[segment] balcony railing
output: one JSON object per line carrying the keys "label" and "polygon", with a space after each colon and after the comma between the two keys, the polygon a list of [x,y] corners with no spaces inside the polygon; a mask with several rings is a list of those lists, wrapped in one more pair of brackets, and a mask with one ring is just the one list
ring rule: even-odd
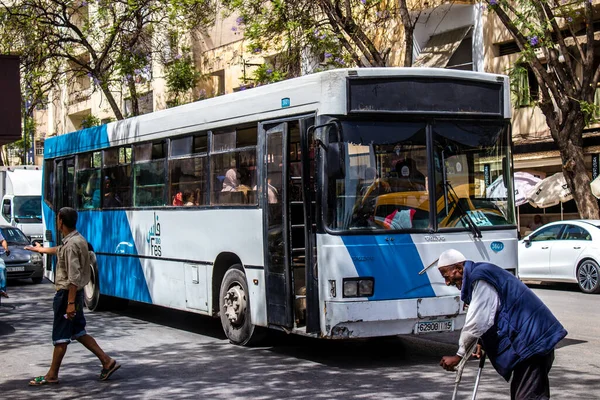
{"label": "balcony railing", "polygon": [[89,100],[91,98],[92,90],[91,88],[87,88],[85,89],[78,90],[72,91],[69,95],[69,105],[73,105],[81,102]]}

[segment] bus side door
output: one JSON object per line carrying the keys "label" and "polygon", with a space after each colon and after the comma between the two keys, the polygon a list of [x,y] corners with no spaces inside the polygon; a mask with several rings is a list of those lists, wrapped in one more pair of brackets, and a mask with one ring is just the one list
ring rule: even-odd
{"label": "bus side door", "polygon": [[269,182],[285,185],[288,176],[287,159],[288,123],[278,123],[270,124],[261,124],[260,129],[265,132],[266,148],[264,173],[262,177],[262,207],[264,211],[265,263],[267,318],[269,324],[289,327],[293,327],[293,318],[290,268],[289,262],[290,256],[288,224],[288,216],[286,210],[287,192],[285,189],[277,202],[269,201]]}

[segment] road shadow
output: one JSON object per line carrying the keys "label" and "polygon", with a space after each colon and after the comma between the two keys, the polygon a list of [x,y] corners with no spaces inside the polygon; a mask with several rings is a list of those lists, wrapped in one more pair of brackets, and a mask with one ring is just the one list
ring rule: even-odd
{"label": "road shadow", "polygon": [[[5,354],[23,354],[24,345],[47,356],[26,361],[27,371],[4,371],[0,389],[4,398],[52,399],[108,398],[247,399],[445,399],[451,397],[455,374],[444,371],[438,365],[440,357],[456,352],[456,334],[382,338],[369,340],[339,341],[318,339],[275,333],[269,336],[270,342],[257,347],[242,347],[229,344],[222,333],[219,320],[138,303],[121,312],[88,313],[86,317],[93,335],[122,366],[107,383],[97,381],[100,370],[97,359],[78,344],[71,345],[61,370],[61,382],[59,386],[27,387],[27,380],[47,369],[51,351],[50,335],[52,319],[51,302],[54,287],[48,284],[19,286],[10,300],[16,307],[3,314],[0,326],[11,326],[14,331],[1,337],[0,365],[7,361]],[[590,388],[599,387],[600,377],[569,368],[556,367],[551,370],[551,385],[560,389],[559,395],[552,398],[589,398]],[[509,386],[488,363],[483,372],[478,400],[508,398]],[[478,362],[472,359],[467,364],[459,392],[459,398],[471,398]],[[581,342],[565,339],[563,347]],[[559,396],[563,391],[571,397]]]}

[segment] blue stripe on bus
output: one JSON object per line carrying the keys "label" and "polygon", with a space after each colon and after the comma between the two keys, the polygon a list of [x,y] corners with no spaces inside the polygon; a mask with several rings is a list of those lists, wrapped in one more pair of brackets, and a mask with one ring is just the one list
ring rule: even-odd
{"label": "blue stripe on bus", "polygon": [[[434,297],[435,293],[426,274],[418,275],[423,268],[423,263],[409,233],[400,235],[392,235],[344,236],[342,239],[352,259],[359,277],[373,277],[375,281],[375,293],[369,300],[387,300],[413,298]],[[393,241],[386,241],[385,238],[393,238]]]}
{"label": "blue stripe on bus", "polygon": [[44,158],[47,159],[64,155],[68,155],[81,152],[95,150],[109,146],[109,140],[107,130],[107,125],[103,125],[85,129],[67,134],[49,138],[44,142]]}
{"label": "blue stripe on bus", "polygon": [[[135,241],[132,234],[126,212],[116,210],[114,211],[92,211],[80,212],[77,225],[79,232],[93,245],[95,252],[115,254],[128,254],[137,255],[137,250],[135,246]],[[100,255],[97,257],[98,263],[98,270],[100,278],[100,289],[102,294],[119,297],[141,302],[152,303],[152,301],[140,259],[136,257],[113,257]]]}

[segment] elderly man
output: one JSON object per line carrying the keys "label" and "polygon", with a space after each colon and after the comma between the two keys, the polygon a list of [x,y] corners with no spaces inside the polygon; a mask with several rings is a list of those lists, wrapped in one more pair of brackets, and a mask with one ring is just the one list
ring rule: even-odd
{"label": "elderly man", "polygon": [[455,250],[447,250],[441,254],[438,263],[438,268],[448,285],[455,285],[461,292],[461,298],[468,307],[465,324],[462,330],[459,341],[459,349],[456,355],[443,357],[440,364],[444,369],[452,371],[459,363],[476,341],[481,338],[482,345],[495,369],[508,382],[512,374],[511,389],[511,399],[516,400],[534,399],[539,400],[550,398],[550,389],[548,375],[554,359],[554,348],[558,342],[566,336],[567,332],[551,312],[534,293],[513,275],[500,267],[489,263],[467,261],[463,254]]}

